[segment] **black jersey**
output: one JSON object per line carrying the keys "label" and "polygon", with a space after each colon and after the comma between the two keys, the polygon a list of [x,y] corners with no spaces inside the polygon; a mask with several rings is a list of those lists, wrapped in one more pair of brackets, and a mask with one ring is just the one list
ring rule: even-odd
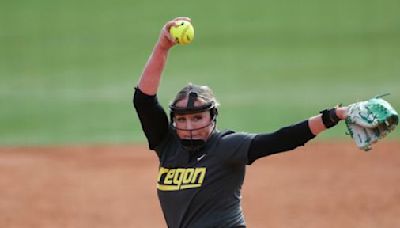
{"label": "black jersey", "polygon": [[192,155],[182,147],[173,129],[170,129],[167,137],[156,149],[160,162],[159,172],[157,180],[157,187],[158,195],[165,219],[169,227],[236,227],[245,225],[244,219],[240,204],[240,192],[245,173],[245,167],[247,163],[247,153],[252,139],[254,135],[242,133],[226,132],[223,133],[216,131],[211,135],[204,148]]}
{"label": "black jersey", "polygon": [[231,131],[220,132],[216,129],[210,137],[203,148],[195,153],[185,151],[180,142],[175,130],[169,125],[167,115],[158,102],[157,97],[146,95],[136,88],[134,99],[134,105],[142,125],[143,130],[148,140],[149,148],[156,151],[160,162],[159,171],[157,179],[157,190],[159,199],[167,225],[171,228],[190,227],[244,227],[245,223],[243,214],[240,204],[240,194],[245,172],[246,164],[252,164],[256,159],[280,152],[291,150],[304,144],[309,140],[315,137],[310,131],[307,120],[278,130],[272,133],[258,134],[238,133]]}

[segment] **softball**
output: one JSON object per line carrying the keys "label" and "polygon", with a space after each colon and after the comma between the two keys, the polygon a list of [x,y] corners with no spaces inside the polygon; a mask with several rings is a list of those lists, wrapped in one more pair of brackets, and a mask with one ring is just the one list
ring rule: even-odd
{"label": "softball", "polygon": [[193,41],[194,37],[194,28],[190,22],[181,20],[182,21],[176,21],[176,26],[172,26],[170,29],[170,33],[173,38],[175,39],[176,43],[183,45],[189,44]]}

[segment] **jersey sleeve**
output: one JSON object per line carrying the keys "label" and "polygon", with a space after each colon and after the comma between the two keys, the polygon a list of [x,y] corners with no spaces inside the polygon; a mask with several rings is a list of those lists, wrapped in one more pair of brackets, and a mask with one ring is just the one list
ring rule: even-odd
{"label": "jersey sleeve", "polygon": [[139,88],[135,88],[133,103],[140,121],[141,123],[142,129],[148,141],[149,149],[153,150],[161,143],[166,136],[168,132],[168,119],[167,115],[164,110],[159,103],[156,95],[152,96],[146,94],[142,92]]}
{"label": "jersey sleeve", "polygon": [[248,152],[249,164],[253,163],[256,159],[270,155],[286,151],[292,150],[299,146],[303,146],[307,142],[315,137],[312,133],[308,125],[308,120],[301,121],[302,122],[282,128],[274,132],[265,134],[257,134],[251,144]]}

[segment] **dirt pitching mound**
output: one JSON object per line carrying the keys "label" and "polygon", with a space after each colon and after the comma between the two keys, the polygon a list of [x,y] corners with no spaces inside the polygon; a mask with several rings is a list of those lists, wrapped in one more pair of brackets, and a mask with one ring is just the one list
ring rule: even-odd
{"label": "dirt pitching mound", "polygon": [[[0,148],[0,227],[15,228],[39,227],[44,228],[66,227],[77,228],[95,227],[100,228],[166,227],[156,195],[157,157],[144,146],[125,145],[118,146],[31,147]],[[400,227],[400,142],[385,142],[375,145],[370,153],[359,151],[351,142],[333,143],[312,142],[305,146],[294,151],[272,156],[259,160],[247,168],[245,183],[243,187],[243,207],[248,227],[358,227],[362,228],[375,227]]]}

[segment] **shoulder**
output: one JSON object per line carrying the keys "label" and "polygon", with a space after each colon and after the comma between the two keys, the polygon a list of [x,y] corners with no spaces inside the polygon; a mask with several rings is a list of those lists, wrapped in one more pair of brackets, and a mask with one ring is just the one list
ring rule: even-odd
{"label": "shoulder", "polygon": [[227,131],[220,132],[218,145],[224,149],[232,150],[236,150],[241,148],[246,150],[246,149],[251,143],[255,136],[255,134],[244,132],[238,132],[230,130],[225,130]]}
{"label": "shoulder", "polygon": [[231,130],[228,130],[221,132],[221,139],[224,141],[237,141],[237,140],[241,141],[245,141],[250,140],[250,141],[254,138],[256,134],[249,133],[245,132],[238,132]]}
{"label": "shoulder", "polygon": [[213,151],[218,159],[228,164],[246,164],[248,158],[247,157],[248,150],[252,141],[255,136],[255,134],[244,132],[238,132],[230,130],[225,130],[227,131],[219,132],[218,142],[215,148],[215,151]]}

